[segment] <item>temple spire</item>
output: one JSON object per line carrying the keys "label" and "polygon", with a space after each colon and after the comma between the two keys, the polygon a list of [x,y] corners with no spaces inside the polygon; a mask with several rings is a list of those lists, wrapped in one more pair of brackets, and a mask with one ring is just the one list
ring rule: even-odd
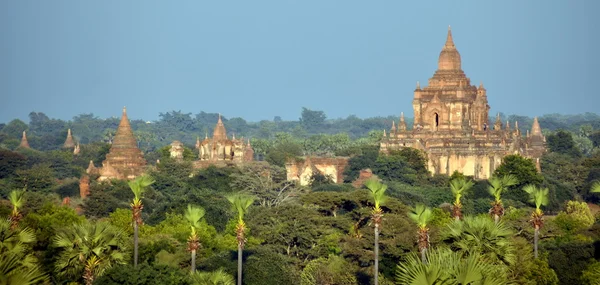
{"label": "temple spire", "polygon": [[227,139],[226,130],[224,125],[222,121],[221,114],[219,113],[218,121],[215,127],[213,134],[213,140],[217,141],[221,140],[225,140]]}
{"label": "temple spire", "polygon": [[72,136],[71,129],[68,129],[67,137],[63,145],[63,148],[71,148],[75,147],[75,144]]}
{"label": "temple spire", "polygon": [[398,126],[398,130],[405,131],[407,127],[406,124],[404,116],[404,114],[405,113],[401,112],[400,120]]}
{"label": "temple spire", "polygon": [[19,146],[21,148],[31,148],[27,140],[26,131],[23,131],[22,135],[22,139],[21,142]]}
{"label": "temple spire", "polygon": [[538,119],[537,117],[534,117],[534,120],[532,125],[531,134],[533,136],[540,136],[542,135],[541,128],[539,124]]}
{"label": "temple spire", "polygon": [[396,130],[396,128],[395,121],[392,121],[392,123],[391,132],[395,132]]}
{"label": "temple spire", "polygon": [[453,40],[451,28],[450,24],[448,27],[447,41],[446,39],[445,47],[455,47]]}

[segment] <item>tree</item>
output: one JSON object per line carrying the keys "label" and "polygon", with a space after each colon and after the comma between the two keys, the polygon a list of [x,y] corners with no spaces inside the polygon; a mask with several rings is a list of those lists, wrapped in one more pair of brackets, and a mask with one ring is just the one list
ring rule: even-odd
{"label": "tree", "polygon": [[21,220],[23,216],[19,210],[23,205],[24,203],[24,199],[25,189],[21,190],[13,190],[9,195],[9,200],[12,206],[12,210],[11,214],[9,218],[11,226],[11,229],[16,229],[20,220]]}
{"label": "tree", "polygon": [[191,233],[188,239],[188,249],[191,253],[191,271],[193,274],[196,270],[196,252],[200,246],[199,237],[198,239],[197,231],[200,226],[200,221],[204,216],[205,212],[202,207],[194,206],[188,204],[188,207],[185,213],[185,218],[190,224],[191,229]]}
{"label": "tree", "polygon": [[198,272],[194,273],[191,277],[193,285],[234,285],[235,281],[233,277],[225,272],[223,269],[219,269],[219,270],[211,272]]}
{"label": "tree", "polygon": [[422,262],[426,264],[426,257],[427,249],[429,246],[429,229],[427,225],[432,219],[433,217],[431,208],[427,207],[422,204],[417,204],[412,212],[409,213],[409,217],[417,224],[418,228],[418,234],[417,232],[418,240],[418,245],[421,256]]}
{"label": "tree", "polygon": [[4,219],[0,221],[0,284],[37,284],[47,279],[46,275],[42,273],[33,254],[31,247],[36,242],[34,230],[27,228],[13,228],[9,221]]}
{"label": "tree", "polygon": [[488,262],[499,265],[510,265],[514,263],[515,259],[515,252],[514,247],[510,241],[513,232],[508,226],[501,222],[497,224],[485,216],[467,216],[461,221],[455,221],[441,232],[444,241],[450,244],[451,248],[469,255],[479,254],[485,258]]}
{"label": "tree", "polygon": [[276,207],[283,203],[288,202],[295,198],[302,189],[295,183],[287,180],[285,169],[281,167],[273,165],[268,165],[259,163],[247,164],[239,167],[240,172],[231,173],[231,187],[236,190],[245,192],[255,196],[262,207]]}
{"label": "tree", "polygon": [[460,220],[462,217],[462,205],[461,200],[462,196],[466,194],[467,191],[474,185],[473,181],[463,177],[458,177],[450,181],[450,187],[455,199],[453,203],[453,216],[456,220]]}
{"label": "tree", "polygon": [[371,217],[374,225],[374,233],[375,237],[374,244],[374,255],[375,259],[374,272],[374,284],[378,285],[379,265],[379,230],[381,223],[383,215],[383,211],[381,206],[386,200],[385,192],[387,188],[387,185],[383,184],[376,179],[370,179],[365,181],[365,185],[369,190],[374,203],[373,209],[371,213]]}
{"label": "tree", "polygon": [[97,277],[102,276],[106,270],[117,264],[125,264],[127,248],[123,237],[123,233],[106,222],[86,222],[79,224],[75,224],[71,227],[61,229],[54,238],[53,242],[55,246],[61,250],[56,263],[56,270],[59,275],[70,277],[78,279],[83,278],[86,285],[91,285]]}
{"label": "tree", "polygon": [[517,184],[518,182],[516,176],[509,174],[510,175],[500,176],[502,177],[494,176],[489,180],[489,186],[488,190],[491,195],[494,196],[494,201],[491,208],[488,212],[493,216],[495,222],[498,223],[500,219],[500,217],[504,215],[504,209],[501,198],[502,192],[507,190],[508,188]]}
{"label": "tree", "polygon": [[300,122],[305,128],[306,129],[310,131],[315,131],[320,129],[324,123],[326,118],[325,112],[321,111],[314,111],[304,107],[302,109],[301,115]]}
{"label": "tree", "polygon": [[549,190],[546,188],[541,189],[533,185],[528,185],[523,188],[523,190],[530,195],[530,202],[535,204],[536,209],[532,212],[530,221],[534,229],[534,256],[537,260],[538,256],[538,251],[539,231],[543,224],[543,212],[540,207],[543,205],[547,205],[548,201],[548,194]]}
{"label": "tree", "polygon": [[245,241],[245,237],[246,225],[244,221],[244,216],[247,212],[249,206],[253,204],[255,197],[253,196],[241,194],[237,193],[226,197],[232,205],[233,209],[237,214],[236,235],[238,244],[238,276],[237,284],[240,285],[242,284],[242,251],[244,247]]}
{"label": "tree", "polygon": [[397,267],[396,274],[396,280],[398,284],[412,284],[427,285],[450,284],[475,284],[496,285],[507,284],[507,280],[500,275],[495,274],[497,270],[494,265],[485,262],[483,257],[477,253],[464,257],[460,253],[451,251],[447,249],[436,249],[427,253],[427,263],[420,262],[419,258],[417,254],[410,254],[405,262],[400,263]]}
{"label": "tree", "polygon": [[131,204],[132,212],[132,216],[134,232],[134,268],[138,263],[138,229],[143,223],[141,215],[143,207],[142,200],[141,201],[145,189],[151,185],[155,182],[151,177],[144,175],[139,177],[134,180],[127,182],[130,188],[134,195],[133,200]]}
{"label": "tree", "polygon": [[571,133],[563,130],[560,130],[555,133],[551,135],[547,136],[547,144],[550,151],[553,152],[561,153],[576,157],[581,157],[581,151],[577,147]]}
{"label": "tree", "polygon": [[526,184],[531,184],[539,186],[544,180],[544,177],[537,170],[534,161],[517,154],[509,155],[504,157],[500,166],[495,170],[493,175],[499,177],[505,176],[511,174],[517,178],[518,182],[517,184],[509,188],[503,195],[505,199],[510,199],[526,203],[528,199],[527,194],[521,190]]}

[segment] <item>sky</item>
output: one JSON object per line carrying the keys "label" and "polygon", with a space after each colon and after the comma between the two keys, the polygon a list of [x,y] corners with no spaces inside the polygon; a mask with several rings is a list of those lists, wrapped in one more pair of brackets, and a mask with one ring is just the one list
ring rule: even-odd
{"label": "sky", "polygon": [[412,117],[413,91],[418,80],[424,86],[437,68],[437,59],[446,39],[447,29],[451,24],[454,41],[462,57],[462,68],[473,84],[483,83],[486,88],[491,112],[535,116],[552,113],[573,114],[597,112],[600,101],[598,85],[600,74],[600,18],[596,15],[600,8],[600,0],[565,1],[519,0],[489,1],[363,1],[356,0],[190,1],[112,0],[94,1],[56,0],[50,1],[0,0],[0,123],[17,118],[27,121],[29,112],[42,112],[52,118],[68,120],[79,114],[92,113],[101,118],[120,116],[122,107],[126,106],[131,119],[157,120],[160,113],[175,110],[194,114],[202,112],[220,113],[227,117],[241,117],[249,121],[272,120],[276,115],[286,120],[298,120],[302,107],[324,111],[328,118],[367,117],[405,114]]}

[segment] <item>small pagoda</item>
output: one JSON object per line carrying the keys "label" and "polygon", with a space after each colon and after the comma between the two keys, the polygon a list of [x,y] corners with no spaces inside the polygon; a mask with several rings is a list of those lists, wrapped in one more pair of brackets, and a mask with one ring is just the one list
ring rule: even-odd
{"label": "small pagoda", "polygon": [[133,179],[143,174],[146,164],[142,151],[138,148],[127,114],[126,109],[124,106],[122,117],[112,144],[108,154],[107,153],[106,158],[102,163],[102,167],[96,168],[91,161],[87,173],[93,174],[95,173],[101,175],[97,180],[118,179]]}

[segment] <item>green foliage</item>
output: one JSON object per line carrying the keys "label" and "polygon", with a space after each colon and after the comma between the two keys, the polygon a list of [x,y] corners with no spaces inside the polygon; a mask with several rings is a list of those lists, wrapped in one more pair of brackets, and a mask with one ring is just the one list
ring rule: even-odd
{"label": "green foliage", "polygon": [[343,258],[336,256],[330,256],[327,258],[320,258],[310,261],[303,270],[300,276],[300,285],[306,285],[330,284],[349,285],[359,284],[350,265]]}
{"label": "green foliage", "polygon": [[556,273],[559,279],[559,284],[564,285],[577,284],[581,284],[581,280],[582,272],[587,268],[590,259],[592,259],[594,255],[594,247],[592,243],[584,241],[573,241],[566,243],[542,243],[544,250],[548,252],[548,263],[550,266]]}
{"label": "green foliage", "polygon": [[230,275],[225,272],[221,269],[218,270],[211,272],[194,272],[191,277],[193,285],[235,285],[235,279]]}
{"label": "green foliage", "polygon": [[587,268],[583,271],[581,279],[582,285],[600,285],[600,262],[596,261],[597,260],[592,260],[589,264]]}
{"label": "green foliage", "polygon": [[129,264],[125,264],[123,265],[115,266],[106,271],[106,273],[95,281],[94,284],[111,285],[180,285],[193,284],[186,273],[181,270],[178,270],[168,266],[162,265],[155,265],[141,264],[136,267]]}
{"label": "green foliage", "polygon": [[426,207],[422,204],[417,204],[414,209],[410,212],[408,214],[409,218],[418,225],[419,228],[426,228],[428,223],[432,220],[433,216],[431,208]]}
{"label": "green foliage", "polygon": [[70,227],[63,228],[58,231],[53,241],[55,247],[62,249],[55,264],[57,273],[62,276],[73,278],[72,280],[79,280],[83,275],[85,271],[89,271],[95,277],[102,276],[106,270],[117,264],[125,264],[128,259],[127,241],[124,238],[124,234],[106,222],[85,222],[80,224],[74,224]]}
{"label": "green foliage", "polygon": [[409,254],[406,261],[399,264],[397,268],[396,278],[397,284],[414,284],[425,285],[448,284],[485,284],[494,285],[507,284],[506,276],[498,275],[496,266],[488,263],[477,253],[464,257],[459,253],[444,249],[434,249],[427,252],[427,263],[421,262],[421,258],[416,254]]}
{"label": "green foliage", "polygon": [[372,167],[374,173],[384,179],[394,181],[398,181],[412,185],[425,183],[429,178],[429,173],[426,167],[426,157],[421,151],[410,148],[404,148],[398,151],[393,151],[388,154],[380,154]]}
{"label": "green foliage", "polygon": [[560,130],[555,133],[551,135],[547,136],[547,145],[550,151],[560,153],[566,154],[574,157],[578,157],[582,155],[581,150],[577,148],[574,141],[571,132]]}
{"label": "green foliage", "polygon": [[233,211],[237,213],[237,219],[239,224],[244,224],[243,219],[250,205],[252,205],[255,199],[255,197],[254,196],[237,193],[238,194],[234,194],[226,196],[228,200],[232,205],[232,207]]}
{"label": "green foliage", "polygon": [[348,183],[353,181],[359,177],[360,170],[367,169],[371,169],[374,167],[379,155],[379,148],[376,146],[371,146],[367,145],[359,148],[358,150],[359,154],[354,156],[349,159],[348,164],[344,172],[344,182]]}
{"label": "green foliage", "polygon": [[531,159],[525,158],[519,155],[509,155],[503,158],[502,163],[494,172],[494,176],[501,177],[509,175],[514,175],[519,182],[519,183],[511,187],[508,187],[508,191],[503,194],[505,199],[514,200],[524,202],[528,200],[527,194],[521,190],[523,186],[530,184],[538,186],[543,182],[543,176],[537,172],[535,164]]}
{"label": "green foliage", "polygon": [[244,284],[251,285],[261,285],[298,284],[299,277],[300,273],[297,268],[293,265],[293,259],[283,255],[271,251],[269,247],[262,247],[261,247],[251,251],[245,262],[244,269]]}
{"label": "green foliage", "polygon": [[553,220],[554,224],[558,227],[567,238],[571,237],[578,232],[589,228],[595,223],[595,219],[588,206],[585,202],[569,201],[566,204],[565,210],[558,213],[558,214]]}
{"label": "green foliage", "polygon": [[548,194],[549,190],[546,188],[539,188],[533,185],[526,185],[523,189],[523,191],[527,193],[530,197],[529,202],[534,204],[536,208],[536,212],[540,212],[541,211],[540,207],[544,205],[544,206],[548,204]]}
{"label": "green foliage", "polygon": [[467,216],[461,221],[456,221],[448,225],[449,226],[441,231],[442,239],[449,244],[451,248],[469,255],[480,254],[489,262],[496,264],[502,264],[509,265],[515,263],[515,250],[510,238],[514,234],[512,230],[502,222],[496,223],[487,216],[482,215],[478,216]]}
{"label": "green foliage", "polygon": [[376,179],[370,179],[366,181],[365,180],[365,185],[369,190],[375,206],[374,207],[375,211],[379,211],[381,205],[385,202],[387,198],[385,194],[386,188],[387,190],[387,185],[383,184],[379,181]]}
{"label": "green foliage", "polygon": [[458,177],[460,178],[455,178],[450,181],[450,189],[455,198],[454,205],[460,205],[462,196],[464,195],[473,187],[474,183],[472,180],[464,179],[466,178]]}

